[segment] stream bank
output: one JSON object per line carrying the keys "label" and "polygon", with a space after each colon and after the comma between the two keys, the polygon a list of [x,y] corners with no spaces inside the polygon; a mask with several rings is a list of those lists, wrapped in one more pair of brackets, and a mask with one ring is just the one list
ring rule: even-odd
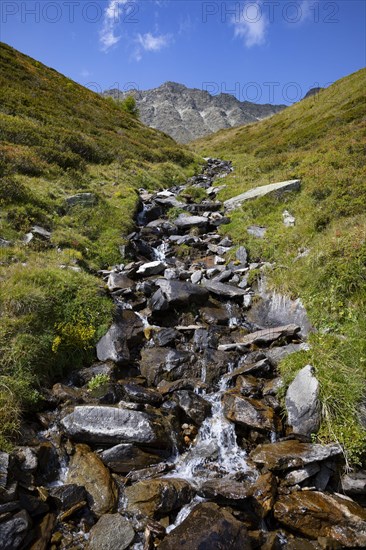
{"label": "stream bank", "polygon": [[[314,407],[305,407],[294,387],[288,397],[291,427],[284,418],[276,394],[282,383],[276,368],[282,358],[305,347],[309,326],[297,303],[293,317],[286,317],[287,302],[271,299],[269,317],[262,312],[263,291],[254,284],[252,274],[269,266],[251,261],[243,245],[236,250],[230,238],[219,235],[219,226],[228,222],[227,213],[215,194],[232,168],[231,163],[209,158],[203,172],[184,185],[153,193],[140,189],[140,207],[134,232],[128,238],[128,254],[133,260],[102,274],[115,305],[115,321],[97,345],[98,362],[53,387],[46,408],[27,425],[22,444],[10,454],[0,453],[0,540],[2,548],[23,548],[139,550],[185,548],[193,549],[361,548],[366,546],[366,511],[361,505],[365,492],[362,474],[343,476],[343,454],[338,444],[321,445],[312,443],[312,434],[318,421],[317,390],[311,366],[304,366],[303,381],[297,381],[302,393],[311,387]],[[205,191],[207,198],[196,204],[184,191],[189,185]],[[281,325],[272,308],[281,303]]]}

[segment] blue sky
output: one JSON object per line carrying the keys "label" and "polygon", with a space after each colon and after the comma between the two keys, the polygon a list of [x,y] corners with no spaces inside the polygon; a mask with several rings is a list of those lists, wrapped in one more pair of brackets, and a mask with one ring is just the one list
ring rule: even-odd
{"label": "blue sky", "polygon": [[190,0],[1,0],[1,40],[97,92],[116,86],[123,90],[133,87],[144,89],[155,87],[168,80],[180,82],[188,86],[211,91],[232,93],[240,99],[258,102],[291,103],[300,99],[313,85],[325,86],[365,66],[366,56],[366,9],[364,0],[298,0],[212,1]]}

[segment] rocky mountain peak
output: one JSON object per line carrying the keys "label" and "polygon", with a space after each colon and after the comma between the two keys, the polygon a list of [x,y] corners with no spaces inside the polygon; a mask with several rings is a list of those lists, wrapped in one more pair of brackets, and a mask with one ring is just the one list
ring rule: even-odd
{"label": "rocky mountain peak", "polygon": [[239,126],[266,118],[284,109],[285,105],[256,104],[246,101],[239,101],[235,96],[225,93],[212,95],[205,90],[196,88],[189,88],[182,84],[168,81],[157,88],[143,91],[139,90],[124,92],[114,89],[104,92],[104,96],[110,96],[123,101],[129,94],[135,97],[140,114],[141,121],[147,125],[167,133],[177,141],[183,143],[205,136],[224,128]]}

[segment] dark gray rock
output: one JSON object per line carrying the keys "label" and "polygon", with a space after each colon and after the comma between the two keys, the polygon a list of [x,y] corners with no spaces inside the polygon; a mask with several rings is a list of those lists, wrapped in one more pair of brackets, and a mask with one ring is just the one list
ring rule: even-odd
{"label": "dark gray rock", "polygon": [[119,514],[104,514],[91,529],[88,545],[89,550],[124,550],[130,546],[135,536],[135,532],[130,521],[124,518]]}
{"label": "dark gray rock", "polygon": [[186,390],[182,390],[174,392],[173,398],[188,417],[199,427],[205,419],[211,412],[211,407],[210,403],[203,398],[192,391]]}
{"label": "dark gray rock", "polygon": [[62,511],[63,510],[67,510],[71,508],[80,502],[86,500],[86,493],[85,488],[79,485],[73,484],[66,484],[61,486],[55,487],[49,489],[50,494]]}
{"label": "dark gray rock", "polygon": [[24,509],[5,522],[0,523],[0,547],[4,550],[16,550],[23,547],[23,542],[26,538],[31,528],[32,524],[31,520],[28,514]]}
{"label": "dark gray rock", "polygon": [[128,383],[123,385],[123,390],[127,398],[132,401],[138,403],[146,403],[155,406],[159,406],[162,402],[162,395],[157,391],[151,388],[146,388],[140,385],[132,383]]}
{"label": "dark gray rock", "polygon": [[200,216],[193,216],[195,215],[190,216],[186,214],[180,214],[176,220],[175,219],[174,223],[179,229],[184,230],[185,230],[189,229],[193,227],[206,227],[208,223],[208,219],[206,217]]}
{"label": "dark gray rock", "polygon": [[131,444],[120,444],[104,451],[99,455],[104,464],[111,470],[117,473],[126,474],[134,470],[144,469],[161,462],[162,458],[160,455],[145,451]]}
{"label": "dark gray rock", "polygon": [[163,273],[166,267],[165,263],[161,261],[155,261],[147,263],[146,263],[140,266],[138,270],[137,271],[137,275],[144,276],[146,277]]}
{"label": "dark gray rock", "polygon": [[161,380],[174,381],[186,376],[191,377],[194,370],[192,367],[194,357],[188,352],[179,351],[169,348],[152,348],[150,349],[143,349],[141,353],[140,369],[141,373],[146,379],[149,386],[157,386]]}
{"label": "dark gray rock", "polygon": [[165,448],[170,446],[171,442],[169,431],[162,417],[144,412],[122,409],[122,408],[102,406],[77,406],[74,411],[66,416],[61,420],[61,424],[67,435],[74,440],[89,443],[111,444],[122,443],[134,443],[149,446]]}
{"label": "dark gray rock", "polygon": [[319,395],[319,384],[314,374],[313,366],[307,365],[297,373],[295,378],[288,388],[286,395],[286,407],[288,415],[288,423],[293,429],[294,433],[297,433],[310,436],[312,433],[316,433],[319,429],[321,418]]}
{"label": "dark gray rock", "polygon": [[106,334],[99,341],[97,345],[97,356],[100,361],[106,361],[110,360],[119,365],[128,363],[130,359],[130,350],[143,342],[145,338],[143,322],[137,314],[131,310],[125,309],[119,314],[118,322],[112,325]]}
{"label": "dark gray rock", "polygon": [[276,420],[274,412],[272,408],[265,405],[262,401],[242,396],[239,390],[230,390],[224,394],[223,399],[224,413],[227,418],[235,423],[248,428],[263,431],[276,431]]}
{"label": "dark gray rock", "polygon": [[156,334],[154,337],[157,346],[162,347],[164,347],[168,345],[174,344],[177,339],[180,338],[180,334],[177,330],[170,328],[163,329],[158,332]]}
{"label": "dark gray rock", "polygon": [[202,283],[207,290],[211,293],[220,297],[231,298],[235,298],[244,296],[248,293],[244,290],[234,286],[218,282],[214,280],[209,280],[205,279]]}
{"label": "dark gray rock", "polygon": [[246,248],[243,246],[239,246],[235,253],[235,256],[237,260],[241,263],[241,265],[245,266],[247,265],[248,255]]}
{"label": "dark gray rock", "polygon": [[107,283],[108,289],[112,292],[116,290],[124,289],[128,289],[132,288],[135,284],[133,280],[129,278],[127,274],[123,272],[112,272],[109,276]]}
{"label": "dark gray rock", "polygon": [[156,283],[160,288],[152,297],[150,301],[150,306],[153,311],[165,311],[172,307],[186,306],[193,303],[197,303],[202,304],[208,299],[208,291],[200,286],[184,281],[160,279]]}

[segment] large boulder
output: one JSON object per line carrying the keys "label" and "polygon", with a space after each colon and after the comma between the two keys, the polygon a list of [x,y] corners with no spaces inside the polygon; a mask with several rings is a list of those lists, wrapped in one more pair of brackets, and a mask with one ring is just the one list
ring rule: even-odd
{"label": "large boulder", "polygon": [[167,536],[159,546],[159,550],[175,550],[178,548],[185,548],[191,550],[219,550],[229,548],[232,550],[249,550],[252,548],[245,525],[241,522],[235,519],[227,510],[219,508],[216,504],[208,502],[197,505],[185,520]]}
{"label": "large boulder", "polygon": [[103,406],[76,406],[74,411],[63,418],[61,423],[67,435],[76,441],[101,444],[133,443],[160,448],[166,448],[170,446],[171,440],[170,435],[165,425],[164,418],[157,414],[155,415],[144,412],[115,407]]}
{"label": "large boulder", "polygon": [[108,470],[97,455],[86,445],[76,445],[75,455],[72,455],[67,476],[67,483],[79,485],[83,486],[87,492],[87,498],[92,511],[98,516],[112,511],[116,508],[118,495],[117,487]]}
{"label": "large boulder", "polygon": [[104,514],[91,529],[88,547],[89,550],[124,550],[130,546],[135,536],[134,530],[130,522],[125,519],[119,514]]}
{"label": "large boulder", "polygon": [[206,227],[208,223],[207,217],[184,214],[182,212],[174,222],[175,225],[180,229],[185,230],[189,229],[193,227]]}
{"label": "large boulder", "polygon": [[300,491],[286,495],[282,495],[274,506],[274,512],[275,518],[289,529],[312,539],[320,537],[327,537],[339,543],[345,548],[366,548],[366,510],[348,498],[344,498],[339,495],[333,495],[312,491]]}
{"label": "large boulder", "polygon": [[121,312],[117,323],[113,324],[105,335],[101,338],[97,344],[97,356],[100,361],[106,361],[110,360],[119,365],[127,364],[130,359],[130,350],[139,345],[144,341],[145,336],[143,323],[141,319],[134,311],[126,309]]}
{"label": "large boulder", "polygon": [[208,298],[208,291],[199,285],[184,281],[160,279],[156,283],[159,287],[150,300],[150,306],[153,311],[165,311],[171,308],[178,307],[185,307],[193,303],[201,304],[206,302]]}
{"label": "large boulder", "polygon": [[162,517],[182,507],[192,499],[194,495],[194,491],[191,486],[186,480],[173,478],[162,478],[143,481],[139,482],[125,489],[125,497],[127,501],[127,510],[134,512],[139,512],[151,517]]}
{"label": "large boulder", "polygon": [[342,448],[337,444],[330,444],[326,445],[305,443],[295,440],[286,440],[268,444],[258,445],[254,451],[250,455],[252,460],[257,464],[261,466],[265,466],[270,470],[277,471],[281,471],[289,469],[303,468],[305,465],[330,459],[339,459],[342,455]]}
{"label": "large boulder", "polygon": [[264,196],[268,194],[281,194],[285,192],[294,191],[299,191],[301,184],[301,180],[287,180],[289,181],[280,182],[253,188],[239,195],[225,201],[224,205],[227,211],[230,211],[239,207],[244,202],[248,200]]}
{"label": "large boulder", "polygon": [[227,418],[235,423],[247,428],[262,431],[276,431],[276,420],[274,412],[272,408],[265,405],[262,401],[242,396],[239,390],[230,390],[224,394],[223,399],[224,413]]}
{"label": "large boulder", "polygon": [[293,429],[294,433],[309,435],[318,431],[320,424],[321,418],[319,398],[319,382],[313,374],[314,370],[312,366],[308,365],[301,369],[298,373],[288,389],[286,395],[286,407],[288,415],[288,423]]}

